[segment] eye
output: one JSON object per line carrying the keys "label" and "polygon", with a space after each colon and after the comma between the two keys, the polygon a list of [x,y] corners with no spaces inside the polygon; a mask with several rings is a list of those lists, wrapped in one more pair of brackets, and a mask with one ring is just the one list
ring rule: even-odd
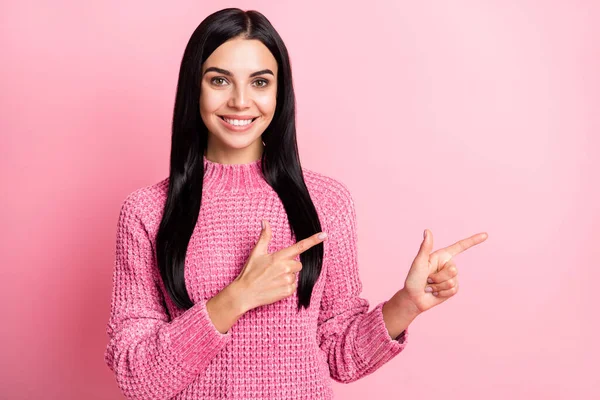
{"label": "eye", "polygon": [[213,77],[210,82],[213,84],[215,84],[217,86],[222,86],[225,84],[220,82],[226,82],[226,80],[222,77]]}
{"label": "eye", "polygon": [[254,82],[254,83],[258,85],[255,85],[259,87],[264,87],[268,85],[268,80],[264,79],[259,79]]}

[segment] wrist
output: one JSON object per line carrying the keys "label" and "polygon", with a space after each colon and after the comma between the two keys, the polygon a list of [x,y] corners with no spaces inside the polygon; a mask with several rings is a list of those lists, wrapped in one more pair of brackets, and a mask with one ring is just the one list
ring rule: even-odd
{"label": "wrist", "polygon": [[398,340],[401,333],[407,329],[412,322],[419,314],[416,310],[413,303],[409,301],[401,291],[399,291],[383,305],[382,312],[384,321],[389,334],[392,339]]}
{"label": "wrist", "polygon": [[230,305],[235,310],[238,317],[244,314],[252,308],[249,308],[247,303],[244,299],[243,294],[244,293],[237,280],[233,281],[233,282],[223,289],[223,295],[227,298]]}
{"label": "wrist", "polygon": [[409,296],[405,289],[403,288],[394,295],[390,300],[390,301],[398,310],[402,310],[402,313],[405,319],[412,321],[422,313],[418,308],[413,301],[411,301]]}

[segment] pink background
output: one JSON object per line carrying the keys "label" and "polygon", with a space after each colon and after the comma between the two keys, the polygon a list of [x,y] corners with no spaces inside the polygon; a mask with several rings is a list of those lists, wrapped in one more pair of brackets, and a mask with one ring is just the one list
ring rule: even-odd
{"label": "pink background", "polygon": [[0,172],[4,188],[1,192],[2,304],[0,399],[122,399],[113,376],[104,362],[117,218],[122,199],[134,189],[157,182],[167,175],[173,101],[180,60],[189,36],[206,15],[226,6],[260,10],[270,19],[290,50],[298,105],[298,139],[303,166],[342,180],[350,189],[356,201],[363,296],[373,305],[400,290],[426,227],[433,231],[435,250],[478,232],[487,231],[490,239],[457,257],[461,290],[457,295],[413,321],[411,341],[405,351],[372,375],[350,385],[333,384],[339,399],[508,399],[591,399],[600,396],[598,369],[599,200],[600,98],[600,5],[593,1],[456,1],[418,2],[379,0],[352,5],[345,1],[156,1],[36,2],[20,1],[1,2]]}

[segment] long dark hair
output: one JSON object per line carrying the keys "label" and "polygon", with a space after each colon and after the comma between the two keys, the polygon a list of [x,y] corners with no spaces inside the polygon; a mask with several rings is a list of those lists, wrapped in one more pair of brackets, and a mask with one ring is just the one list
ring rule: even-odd
{"label": "long dark hair", "polygon": [[[236,37],[259,40],[269,49],[278,63],[277,94],[275,115],[262,136],[265,146],[261,157],[262,172],[266,181],[278,195],[287,214],[292,233],[298,241],[321,231],[321,225],[316,210],[304,181],[298,154],[295,121],[295,101],[289,56],[282,39],[265,16],[254,10],[244,11],[237,8],[227,8],[209,15],[194,31],[185,49],[180,69],[173,115],[169,181],[167,198],[162,219],[156,236],[156,252],[158,267],[166,289],[173,302],[182,309],[188,309],[194,305],[185,286],[184,265],[188,245],[199,216],[201,204],[204,170],[203,156],[207,147],[208,131],[199,113],[199,103],[201,72],[202,65],[215,49],[226,41]],[[303,267],[299,274],[298,295],[298,309],[309,306],[313,287],[321,272],[323,257],[323,244],[319,243],[301,254],[300,261]]]}

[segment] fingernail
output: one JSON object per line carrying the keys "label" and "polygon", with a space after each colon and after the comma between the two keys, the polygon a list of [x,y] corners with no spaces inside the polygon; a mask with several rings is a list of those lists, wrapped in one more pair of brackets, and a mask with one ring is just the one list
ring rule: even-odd
{"label": "fingernail", "polygon": [[262,229],[265,229],[265,224],[264,220],[261,220],[261,223]]}
{"label": "fingernail", "polygon": [[433,284],[433,279],[431,278],[429,278],[428,277],[427,282],[431,284],[432,282]]}
{"label": "fingernail", "polygon": [[428,286],[425,288],[425,292],[431,292],[433,291],[432,287]]}
{"label": "fingernail", "polygon": [[323,232],[319,234],[318,237],[320,239],[325,239],[327,237],[327,233]]}
{"label": "fingernail", "polygon": [[434,292],[433,294],[434,296],[438,296],[439,292]]}

